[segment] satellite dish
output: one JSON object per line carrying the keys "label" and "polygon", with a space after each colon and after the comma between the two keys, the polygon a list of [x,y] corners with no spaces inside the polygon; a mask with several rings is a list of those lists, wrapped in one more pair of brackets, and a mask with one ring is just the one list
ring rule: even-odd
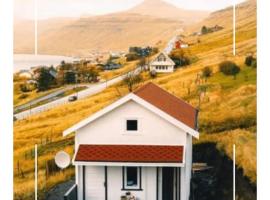
{"label": "satellite dish", "polygon": [[68,153],[67,155],[67,153],[63,151],[59,151],[56,155],[55,158],[55,162],[58,167],[62,169],[63,169],[67,168],[70,164],[70,157]]}

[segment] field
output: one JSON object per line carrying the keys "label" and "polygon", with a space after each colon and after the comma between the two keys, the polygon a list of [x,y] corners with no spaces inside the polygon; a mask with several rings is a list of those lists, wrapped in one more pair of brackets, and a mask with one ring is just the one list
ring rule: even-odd
{"label": "field", "polygon": [[[177,69],[176,73],[159,75],[156,79],[151,79],[146,72],[144,75],[144,81],[139,86],[148,81],[152,81],[173,94],[185,100],[194,106],[200,108],[199,121],[201,136],[199,140],[194,141],[194,143],[214,142],[219,150],[232,158],[232,146],[236,143],[237,155],[237,167],[242,168],[245,174],[252,183],[256,183],[256,68],[247,67],[244,63],[245,56],[251,52],[256,56],[256,22],[252,23],[248,19],[245,25],[245,21],[241,21],[241,25],[238,30],[242,33],[237,35],[237,56],[232,56],[232,37],[230,28],[203,36],[200,36],[200,43],[196,43],[187,50],[189,54],[194,55],[198,58],[196,62],[186,67]],[[52,160],[56,152],[63,149],[73,155],[73,136],[66,138],[61,137],[63,130],[101,109],[128,93],[128,88],[121,83],[108,88],[102,92],[89,98],[58,107],[53,109],[20,121],[15,122],[14,127],[14,185],[15,199],[31,199],[34,191],[34,162],[32,154],[33,148],[36,143],[40,145],[39,168],[39,190],[43,195],[45,190],[60,182],[70,179],[75,174],[72,167],[60,173],[44,177],[47,160]],[[242,69],[235,79],[231,76],[225,76],[218,71],[218,64],[225,60],[235,61]],[[209,79],[200,78],[199,74],[206,65],[213,69],[213,74]],[[195,40],[191,37],[186,40]],[[205,88],[201,94],[201,88]]]}

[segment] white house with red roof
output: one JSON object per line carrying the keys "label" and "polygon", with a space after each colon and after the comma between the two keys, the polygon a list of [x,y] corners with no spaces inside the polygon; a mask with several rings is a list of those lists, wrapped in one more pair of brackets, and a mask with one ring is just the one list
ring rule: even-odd
{"label": "white house with red roof", "polygon": [[78,200],[117,200],[125,199],[148,200],[188,200],[190,193],[190,185],[192,165],[192,137],[199,138],[199,134],[197,130],[197,121],[198,111],[190,105],[152,83],[148,83],[132,93],[127,95],[68,129],[64,131],[64,137],[75,132],[75,154],[73,159],[73,163],[76,168],[76,184],[73,188],[78,192],[76,196]]}

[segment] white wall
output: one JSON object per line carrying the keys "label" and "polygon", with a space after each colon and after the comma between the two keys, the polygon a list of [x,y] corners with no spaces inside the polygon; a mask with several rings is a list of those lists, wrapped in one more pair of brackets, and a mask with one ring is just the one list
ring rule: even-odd
{"label": "white wall", "polygon": [[[85,190],[86,200],[105,200],[105,190],[104,183],[105,179],[104,172],[104,166],[99,167],[87,166],[85,169],[85,185],[86,183]],[[130,191],[135,197],[136,195],[137,200],[156,200],[156,167],[142,167],[142,175],[141,177],[142,191]],[[115,200],[120,199],[121,195],[125,195],[126,191],[122,191],[122,167],[107,167],[107,184],[108,200]],[[81,200],[83,199],[82,188],[82,176],[79,176],[79,180],[80,186],[78,192],[79,194],[78,199]]]}
{"label": "white wall", "polygon": [[[112,144],[149,145],[186,145],[186,133],[142,106],[131,100],[114,110],[108,113],[77,131],[76,135],[75,144],[77,149],[79,144]],[[135,133],[130,133],[125,130],[126,126],[126,119],[138,119],[138,126],[139,130]]]}
{"label": "white wall", "polygon": [[185,165],[182,169],[181,167],[181,200],[189,200],[190,190],[191,171],[192,169],[192,137],[191,135],[187,135],[187,139],[185,160]]}
{"label": "white wall", "polygon": [[170,73],[174,71],[174,66],[168,66],[168,69],[163,69],[165,70],[159,69],[157,69],[155,65],[151,65],[150,67],[150,71],[154,70],[155,71],[159,73]]}

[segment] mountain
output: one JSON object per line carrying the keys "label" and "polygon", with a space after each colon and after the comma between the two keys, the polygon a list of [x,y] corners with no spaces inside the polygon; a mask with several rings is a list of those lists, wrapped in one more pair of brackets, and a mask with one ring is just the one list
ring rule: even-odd
{"label": "mountain", "polygon": [[170,19],[183,21],[184,23],[188,24],[192,23],[197,22],[208,16],[209,12],[205,11],[191,10],[187,10],[179,8],[173,5],[161,0],[145,0],[140,4],[126,12],[139,14],[143,15],[147,15],[160,18],[166,18]]}
{"label": "mountain", "polygon": [[[28,53],[30,54],[34,52],[34,40],[35,32],[34,21],[32,20],[20,20],[15,18],[13,28],[14,26],[14,53]],[[38,28],[37,26],[38,34],[39,36],[52,32],[56,32],[63,27],[75,21],[75,18],[52,18],[54,19],[40,20],[38,23]]]}
{"label": "mountain", "polygon": [[[40,21],[38,28],[38,52],[41,54],[72,55],[76,56],[89,54],[90,51],[126,51],[129,46],[139,45],[137,46],[154,45],[160,41],[166,42],[178,32],[185,24],[192,23],[190,21],[202,19],[206,13],[198,11],[189,11],[183,10],[165,2],[158,0],[146,0],[142,3],[129,10],[121,12],[98,16],[85,16],[78,19],[52,19]],[[15,23],[14,48],[14,53],[32,53],[34,50],[33,28],[28,20],[27,24],[21,23]]]}

